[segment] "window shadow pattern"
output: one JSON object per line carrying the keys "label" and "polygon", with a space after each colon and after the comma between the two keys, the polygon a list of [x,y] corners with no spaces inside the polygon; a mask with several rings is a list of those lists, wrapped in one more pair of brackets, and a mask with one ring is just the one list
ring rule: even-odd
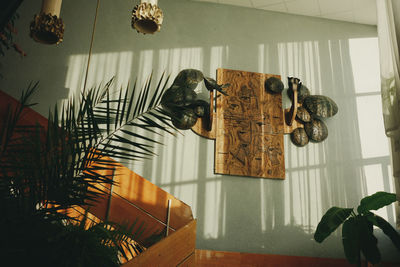
{"label": "window shadow pattern", "polygon": [[[140,35],[131,29],[129,20],[132,2],[123,0],[101,1],[96,29],[92,61],[88,75],[88,87],[104,83],[116,74],[115,87],[125,87],[136,76],[138,84],[143,84],[151,71],[157,79],[164,71],[173,77],[183,68],[195,68],[214,78],[217,67],[282,75],[285,85],[287,76],[298,76],[312,93],[327,95],[336,101],[340,112],[328,121],[329,137],[325,142],[298,148],[291,144],[289,137],[285,136],[286,179],[282,181],[214,174],[214,143],[186,130],[175,137],[155,134],[150,136],[165,145],[156,147],[157,157],[127,166],[190,205],[197,220],[197,247],[201,249],[325,257],[344,257],[339,230],[322,244],[317,244],[312,237],[319,219],[330,206],[356,207],[361,198],[378,190],[393,191],[388,147],[382,124],[379,87],[372,82],[375,52],[373,45],[377,35],[375,27],[222,5],[182,0],[166,0],[158,1],[166,16],[161,31],[153,35]],[[33,56],[25,62],[10,63],[10,69],[19,69],[26,72],[28,78],[35,79],[50,75],[49,80],[64,89],[56,94],[46,82],[39,97],[45,99],[39,110],[46,112],[50,104],[67,97],[66,88],[71,92],[80,92],[83,83],[85,66],[96,1],[86,1],[83,5],[76,0],[66,2],[63,8],[63,19],[73,21],[67,25],[64,43],[59,48],[44,48],[36,44],[27,47],[27,52]],[[400,261],[400,257],[391,245],[389,240],[378,231],[379,244],[385,260]],[[21,12],[21,25],[28,22],[33,3],[26,3]],[[14,81],[19,84],[19,76],[8,71],[4,76],[9,80],[0,82],[5,88]],[[394,210],[388,207],[380,213],[394,225]],[[38,61],[48,61],[40,68],[35,68]],[[198,87],[199,94],[204,98],[204,87]],[[284,105],[290,105],[284,91]],[[30,41],[26,36],[21,44]],[[7,57],[5,63],[13,60]]]}

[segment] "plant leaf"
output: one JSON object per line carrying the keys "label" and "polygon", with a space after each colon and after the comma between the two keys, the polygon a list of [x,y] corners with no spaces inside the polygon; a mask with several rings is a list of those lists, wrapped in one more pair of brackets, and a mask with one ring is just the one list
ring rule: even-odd
{"label": "plant leaf", "polygon": [[378,192],[370,196],[368,196],[364,198],[360,201],[360,204],[357,209],[357,212],[361,214],[365,213],[368,211],[373,210],[377,210],[392,203],[396,201],[396,195],[392,193],[382,192]]}
{"label": "plant leaf", "polygon": [[379,216],[372,213],[371,212],[372,216],[368,216],[367,219],[376,226],[378,227],[390,238],[392,242],[399,251],[400,251],[400,235],[386,220]]}
{"label": "plant leaf", "polygon": [[320,243],[327,237],[343,223],[350,215],[353,209],[349,208],[331,207],[325,214],[322,218],[317,227],[314,237],[315,240]]}
{"label": "plant leaf", "polygon": [[377,246],[377,239],[373,234],[373,224],[368,220],[366,216],[358,217],[357,215],[357,227],[360,234],[359,235],[359,239],[361,251],[362,251],[364,256],[370,263],[375,264],[379,263],[381,259],[381,256],[379,250]]}
{"label": "plant leaf", "polygon": [[351,264],[357,264],[359,261],[360,252],[359,235],[358,229],[356,221],[354,217],[351,217],[343,223],[342,234],[342,238],[343,246],[346,258]]}

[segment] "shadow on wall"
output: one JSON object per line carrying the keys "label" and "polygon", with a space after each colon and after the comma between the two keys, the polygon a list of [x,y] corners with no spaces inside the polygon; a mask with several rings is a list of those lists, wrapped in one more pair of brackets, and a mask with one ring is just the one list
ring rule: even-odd
{"label": "shadow on wall", "polygon": [[[324,143],[310,144],[304,148],[296,148],[285,136],[286,180],[280,181],[213,174],[214,143],[187,131],[177,137],[155,135],[151,137],[166,144],[156,148],[158,156],[151,160],[129,166],[134,171],[171,193],[191,206],[198,220],[197,237],[197,247],[203,249],[325,257],[343,257],[340,233],[335,234],[321,245],[311,239],[319,219],[330,206],[356,207],[362,197],[380,190],[392,191],[389,151],[382,125],[376,31],[375,27],[228,6],[179,0],[161,0],[160,5],[165,14],[165,21],[160,32],[153,36],[136,34],[130,27],[131,2],[123,0],[101,1],[91,66],[88,78],[88,87],[106,82],[117,73],[116,87],[126,86],[130,77],[138,77],[138,84],[142,84],[151,72],[158,78],[164,70],[173,77],[183,68],[194,68],[202,70],[205,75],[215,77],[215,72],[218,67],[266,73],[280,74],[285,83],[287,75],[299,77],[312,93],[327,95],[336,101],[339,107],[339,113],[328,121],[329,137]],[[69,70],[55,73],[56,80],[63,80],[70,91],[79,91],[82,87],[87,54],[80,44],[67,43],[55,53],[67,55],[66,64]],[[383,238],[378,238],[385,260],[400,260],[390,244]],[[62,19],[74,18],[74,3],[79,6],[80,1],[70,1]],[[394,223],[394,211],[390,207],[380,213]],[[84,13],[93,14],[96,4],[94,0],[85,7]],[[82,29],[74,22],[74,31],[81,31],[80,37],[88,32],[87,26]],[[31,51],[39,51],[35,58],[44,57],[44,51],[34,47]],[[92,25],[93,17],[87,15],[84,25]],[[48,100],[52,104],[66,96],[62,95]],[[48,70],[59,63],[55,58],[49,65]],[[43,74],[47,71],[45,67],[35,71]],[[36,65],[28,62],[27,71]],[[69,39],[66,31],[65,42]]]}

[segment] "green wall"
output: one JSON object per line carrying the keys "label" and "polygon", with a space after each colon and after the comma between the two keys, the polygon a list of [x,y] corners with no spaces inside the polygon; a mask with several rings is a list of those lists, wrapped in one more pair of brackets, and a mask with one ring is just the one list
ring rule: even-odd
{"label": "green wall", "polygon": [[[326,257],[343,257],[340,233],[336,233],[321,245],[311,239],[319,219],[330,206],[356,206],[362,197],[379,190],[392,191],[392,185],[388,144],[383,132],[380,103],[376,27],[237,7],[181,0],[159,0],[165,15],[161,32],[151,35],[141,35],[132,30],[130,24],[132,1],[120,0],[101,0],[95,34],[92,59],[88,77],[88,87],[107,81],[115,75],[117,89],[138,77],[138,82],[142,84],[152,70],[157,78],[165,71],[173,77],[183,68],[197,68],[213,78],[218,67],[258,72],[281,74],[286,85],[286,76],[298,76],[313,94],[322,94],[333,98],[339,106],[339,113],[328,121],[329,137],[323,144],[310,144],[304,148],[296,148],[285,136],[286,177],[284,181],[217,175],[213,173],[214,143],[187,131],[176,137],[151,136],[166,144],[157,148],[158,156],[151,160],[131,165],[132,169],[191,205],[198,221],[197,236],[197,247],[202,249]],[[17,97],[30,81],[40,80],[40,90],[36,96],[38,111],[45,115],[50,107],[82,89],[96,5],[96,1],[63,1],[62,17],[66,25],[64,42],[58,46],[47,46],[35,43],[28,37],[28,24],[40,7],[40,0],[24,2],[19,11],[21,18],[17,23],[19,34],[16,40],[29,55],[22,59],[10,51],[1,61],[1,89]],[[379,243],[385,259],[400,261],[399,257],[387,238],[379,234]],[[392,207],[381,212],[394,225],[394,211]]]}

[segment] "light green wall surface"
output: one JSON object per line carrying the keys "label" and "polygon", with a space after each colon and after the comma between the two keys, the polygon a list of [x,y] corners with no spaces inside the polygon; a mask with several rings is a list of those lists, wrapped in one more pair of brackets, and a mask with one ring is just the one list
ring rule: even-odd
{"label": "light green wall surface", "polygon": [[[214,154],[214,143],[187,131],[177,136],[153,137],[165,143],[156,149],[158,156],[150,160],[130,165],[131,169],[173,194],[191,206],[198,221],[197,236],[197,247],[203,249],[323,257],[344,257],[339,230],[322,244],[318,244],[312,239],[317,223],[327,209],[332,206],[356,206],[362,197],[380,190],[393,191],[388,143],[383,131],[380,101],[376,27],[230,6],[180,0],[159,0],[165,15],[161,32],[151,35],[141,35],[132,30],[130,23],[133,2],[124,0],[101,0],[88,80],[88,86],[98,85],[116,75],[116,87],[124,86],[137,77],[141,84],[153,69],[156,78],[164,71],[173,77],[183,68],[197,68],[213,78],[218,67],[282,75],[285,85],[287,76],[298,76],[312,93],[327,95],[336,101],[340,112],[328,121],[329,137],[325,142],[298,148],[291,144],[289,137],[285,136],[286,180],[273,180],[213,174]],[[21,17],[17,24],[19,35],[16,40],[27,53],[27,57],[22,59],[10,50],[5,57],[0,58],[1,90],[17,97],[30,81],[40,80],[40,90],[34,99],[41,103],[35,108],[45,116],[50,106],[82,88],[96,4],[94,0],[80,1],[72,0],[64,1],[61,14],[66,26],[64,42],[57,47],[34,43],[28,36],[28,24],[40,7],[40,0],[25,0],[19,12]],[[385,260],[400,261],[400,257],[387,238],[379,231],[379,243]],[[394,225],[394,206],[380,212]]]}

